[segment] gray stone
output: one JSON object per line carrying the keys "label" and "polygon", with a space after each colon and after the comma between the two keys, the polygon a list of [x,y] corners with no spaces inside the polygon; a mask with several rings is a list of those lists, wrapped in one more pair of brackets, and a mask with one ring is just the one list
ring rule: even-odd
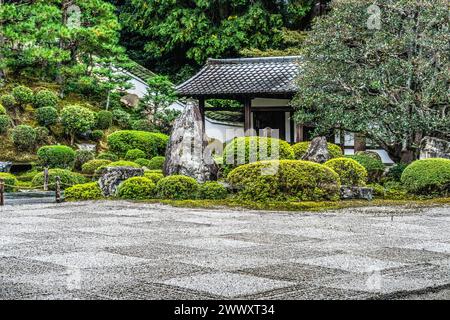
{"label": "gray stone", "polygon": [[183,113],[176,120],[174,124],[166,153],[166,159],[164,165],[164,171],[165,175],[172,175],[177,174],[189,176],[195,179],[199,182],[203,182],[217,179],[218,167],[213,158],[211,153],[211,149],[207,147],[209,142],[204,132],[202,117],[198,104],[193,101],[189,101]]}
{"label": "gray stone", "polygon": [[0,162],[0,172],[7,172],[5,173],[9,172],[12,165],[12,162]]}
{"label": "gray stone", "polygon": [[342,186],[340,190],[340,195],[341,199],[364,199],[369,201],[373,199],[373,190],[372,188],[362,187],[358,187]]}
{"label": "gray stone", "polygon": [[311,142],[307,151],[303,157],[302,156],[302,160],[312,161],[315,162],[319,163],[323,163],[331,159],[331,156],[328,150],[326,138],[324,137],[315,137]]}
{"label": "gray stone", "polygon": [[424,137],[420,144],[420,159],[435,158],[443,158],[450,159],[450,142],[442,139],[431,137]]}
{"label": "gray stone", "polygon": [[86,151],[90,151],[95,153],[97,149],[97,145],[96,144],[80,143],[82,144],[77,144],[78,149],[81,150]]}
{"label": "gray stone", "polygon": [[104,196],[114,196],[120,183],[132,177],[143,176],[144,172],[143,169],[138,168],[126,167],[106,167],[103,172],[102,175],[98,181],[100,187]]}

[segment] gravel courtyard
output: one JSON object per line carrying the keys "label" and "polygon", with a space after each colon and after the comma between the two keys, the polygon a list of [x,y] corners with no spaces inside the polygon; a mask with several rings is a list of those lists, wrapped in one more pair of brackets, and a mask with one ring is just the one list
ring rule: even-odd
{"label": "gravel courtyard", "polygon": [[186,209],[159,205],[107,201],[76,203],[7,206],[0,208],[0,299],[360,299],[389,298],[450,299],[450,207],[430,208],[376,208],[350,209],[325,213],[284,213],[228,210]]}

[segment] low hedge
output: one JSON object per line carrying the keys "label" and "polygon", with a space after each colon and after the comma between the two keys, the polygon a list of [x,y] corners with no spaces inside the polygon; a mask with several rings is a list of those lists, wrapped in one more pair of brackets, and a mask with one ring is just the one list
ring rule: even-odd
{"label": "low hedge", "polygon": [[212,182],[206,182],[202,184],[200,184],[198,192],[198,197],[201,199],[210,200],[214,200],[223,199],[227,197],[227,190],[224,186],[219,183],[215,181],[210,181]]}
{"label": "low hedge", "polygon": [[[78,184],[82,184],[86,182],[85,179],[81,174],[75,173],[65,169],[49,169],[49,190],[55,190],[56,177],[59,176],[61,183],[61,189],[65,189],[74,185]],[[35,187],[42,187],[44,183],[44,173],[40,171],[33,179],[31,184]]]}
{"label": "low hedge", "polygon": [[65,190],[65,200],[71,201],[84,200],[95,200],[102,199],[103,195],[101,190],[97,182],[90,182],[92,183],[78,184],[70,187]]}
{"label": "low hedge", "polygon": [[[310,141],[306,141],[304,142],[300,142],[293,145],[292,147],[294,154],[295,159],[299,160],[303,159],[302,158],[306,153],[309,147],[311,142]],[[332,143],[327,142],[327,148],[331,158],[335,158],[342,157],[343,155],[341,148],[337,145]]]}
{"label": "low hedge", "polygon": [[82,173],[87,174],[94,174],[99,167],[105,166],[111,163],[111,161],[110,160],[98,159],[94,159],[87,162],[82,165]]}
{"label": "low hedge", "polygon": [[367,172],[365,168],[355,160],[347,158],[334,158],[324,163],[324,165],[335,171],[339,176],[341,184],[347,186],[364,186],[367,181]]}
{"label": "low hedge", "polygon": [[156,186],[154,182],[148,178],[144,177],[132,177],[121,183],[118,188],[118,196],[123,199],[143,200],[153,198],[156,192]]}
{"label": "low hedge", "polygon": [[412,193],[423,195],[443,195],[445,196],[450,194],[450,160],[441,158],[432,158],[428,159],[418,160],[410,164],[403,172],[401,177],[401,181],[407,190]]}
{"label": "low hedge", "polygon": [[314,200],[337,200],[339,196],[340,182],[338,174],[331,169],[323,165],[312,162],[299,160],[273,160],[271,161],[263,161],[240,166],[229,173],[227,179],[235,189],[239,190],[239,197],[243,200],[259,201],[278,200],[303,201]]}
{"label": "low hedge", "polygon": [[5,187],[5,192],[12,192],[16,191],[16,190],[15,186],[19,183],[18,182],[17,178],[13,175],[9,173],[0,172],[0,180],[1,178],[4,182],[6,186]]}
{"label": "low hedge", "polygon": [[187,199],[193,199],[196,197],[199,185],[196,180],[190,177],[185,176],[181,175],[174,175],[165,177],[158,181],[157,186],[157,193],[158,197],[165,199],[176,199],[180,200]]}
{"label": "low hedge", "polygon": [[375,182],[373,183],[379,182],[384,172],[385,168],[385,167],[382,161],[373,156],[365,154],[360,154],[356,155],[350,155],[345,157],[352,159],[356,161],[360,164],[366,169],[368,176],[368,181],[371,182]]}
{"label": "low hedge", "polygon": [[76,153],[73,149],[67,146],[61,145],[51,145],[47,146],[43,146],[37,151],[37,155],[41,164],[50,168],[60,168],[65,169],[72,168],[74,164]]}
{"label": "low hedge", "polygon": [[110,150],[123,158],[127,152],[132,149],[139,149],[145,152],[146,157],[150,159],[152,157],[164,154],[168,141],[168,136],[158,133],[154,133],[142,131],[128,130],[124,130],[120,131],[117,131],[108,136],[108,145]]}

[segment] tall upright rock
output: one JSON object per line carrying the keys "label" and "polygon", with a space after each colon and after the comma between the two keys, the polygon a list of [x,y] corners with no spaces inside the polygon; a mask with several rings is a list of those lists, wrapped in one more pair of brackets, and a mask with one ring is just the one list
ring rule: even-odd
{"label": "tall upright rock", "polygon": [[312,161],[315,162],[319,163],[323,163],[331,159],[331,156],[328,150],[327,141],[325,137],[317,137],[312,140],[306,153],[305,154],[302,158],[302,160]]}
{"label": "tall upright rock", "polygon": [[176,120],[173,127],[165,157],[164,170],[164,175],[172,175],[177,174],[189,176],[195,179],[199,182],[203,182],[217,179],[218,167],[214,160],[209,148],[207,148],[208,144],[207,138],[204,132],[202,117],[198,103],[190,99],[183,113]]}
{"label": "tall upright rock", "polygon": [[450,159],[450,142],[442,139],[427,136],[423,138],[420,144],[420,159],[435,158],[445,158]]}

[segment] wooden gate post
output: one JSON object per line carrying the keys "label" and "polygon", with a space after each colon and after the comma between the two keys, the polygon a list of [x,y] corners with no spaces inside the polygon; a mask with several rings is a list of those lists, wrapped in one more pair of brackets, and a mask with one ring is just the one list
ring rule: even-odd
{"label": "wooden gate post", "polygon": [[60,203],[61,201],[61,196],[60,185],[61,183],[60,178],[58,175],[55,179],[56,185],[55,198],[56,196],[56,203]]}
{"label": "wooden gate post", "polygon": [[45,167],[44,170],[44,191],[48,191],[49,176],[49,172],[48,167]]}
{"label": "wooden gate post", "polygon": [[5,188],[5,184],[3,179],[0,179],[0,206],[4,206],[4,196]]}

